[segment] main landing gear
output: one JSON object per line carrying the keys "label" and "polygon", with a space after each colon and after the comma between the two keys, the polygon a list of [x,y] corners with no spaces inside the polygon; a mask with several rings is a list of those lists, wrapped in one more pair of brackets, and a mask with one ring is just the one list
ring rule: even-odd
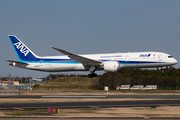
{"label": "main landing gear", "polygon": [[93,74],[88,74],[89,79],[90,78],[97,77],[97,74],[95,73],[91,73]]}
{"label": "main landing gear", "polygon": [[95,66],[91,66],[89,70],[90,72],[90,74],[88,74],[89,79],[90,78],[97,77],[97,75],[98,74],[94,73],[96,68]]}

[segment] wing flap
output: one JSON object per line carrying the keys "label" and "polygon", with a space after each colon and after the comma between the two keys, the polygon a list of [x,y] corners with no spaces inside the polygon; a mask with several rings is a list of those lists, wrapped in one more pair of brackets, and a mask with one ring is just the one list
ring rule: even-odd
{"label": "wing flap", "polygon": [[64,50],[53,47],[50,47],[66,55],[70,58],[76,60],[76,61],[81,63],[85,65],[88,65],[95,66],[99,65],[103,62],[99,61],[98,61],[91,59],[78,55],[74,54]]}

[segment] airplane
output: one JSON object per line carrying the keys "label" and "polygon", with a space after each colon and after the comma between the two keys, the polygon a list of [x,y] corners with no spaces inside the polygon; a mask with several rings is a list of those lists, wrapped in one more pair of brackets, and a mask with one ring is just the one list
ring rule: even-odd
{"label": "airplane", "polygon": [[139,52],[117,53],[95,54],[91,54],[81,55],[72,53],[55,47],[50,47],[64,54],[66,55],[64,56],[52,56],[42,57],[38,56],[31,51],[23,42],[14,35],[8,35],[9,38],[16,53],[19,60],[17,61],[10,60],[6,60],[6,61],[11,63],[9,65],[16,67],[18,67],[33,70],[51,72],[75,71],[90,71],[90,74],[88,74],[89,79],[90,78],[97,77],[97,75],[95,71],[103,70],[107,72],[120,72],[121,69],[130,68],[149,68],[162,67],[171,66],[177,64],[177,60],[170,55],[165,53],[159,52]]}

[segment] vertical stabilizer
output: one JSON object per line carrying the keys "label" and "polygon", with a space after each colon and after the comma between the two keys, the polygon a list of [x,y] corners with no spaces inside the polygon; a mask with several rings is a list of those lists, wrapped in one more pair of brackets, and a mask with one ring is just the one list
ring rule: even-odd
{"label": "vertical stabilizer", "polygon": [[10,38],[11,42],[16,53],[18,57],[19,61],[33,61],[37,59],[37,57],[26,45],[15,36],[13,35],[9,35],[8,37]]}

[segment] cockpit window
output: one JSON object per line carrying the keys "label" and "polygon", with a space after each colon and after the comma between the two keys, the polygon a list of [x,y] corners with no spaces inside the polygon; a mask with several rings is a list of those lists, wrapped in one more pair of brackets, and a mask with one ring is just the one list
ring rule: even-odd
{"label": "cockpit window", "polygon": [[173,58],[173,56],[168,56],[168,58]]}

